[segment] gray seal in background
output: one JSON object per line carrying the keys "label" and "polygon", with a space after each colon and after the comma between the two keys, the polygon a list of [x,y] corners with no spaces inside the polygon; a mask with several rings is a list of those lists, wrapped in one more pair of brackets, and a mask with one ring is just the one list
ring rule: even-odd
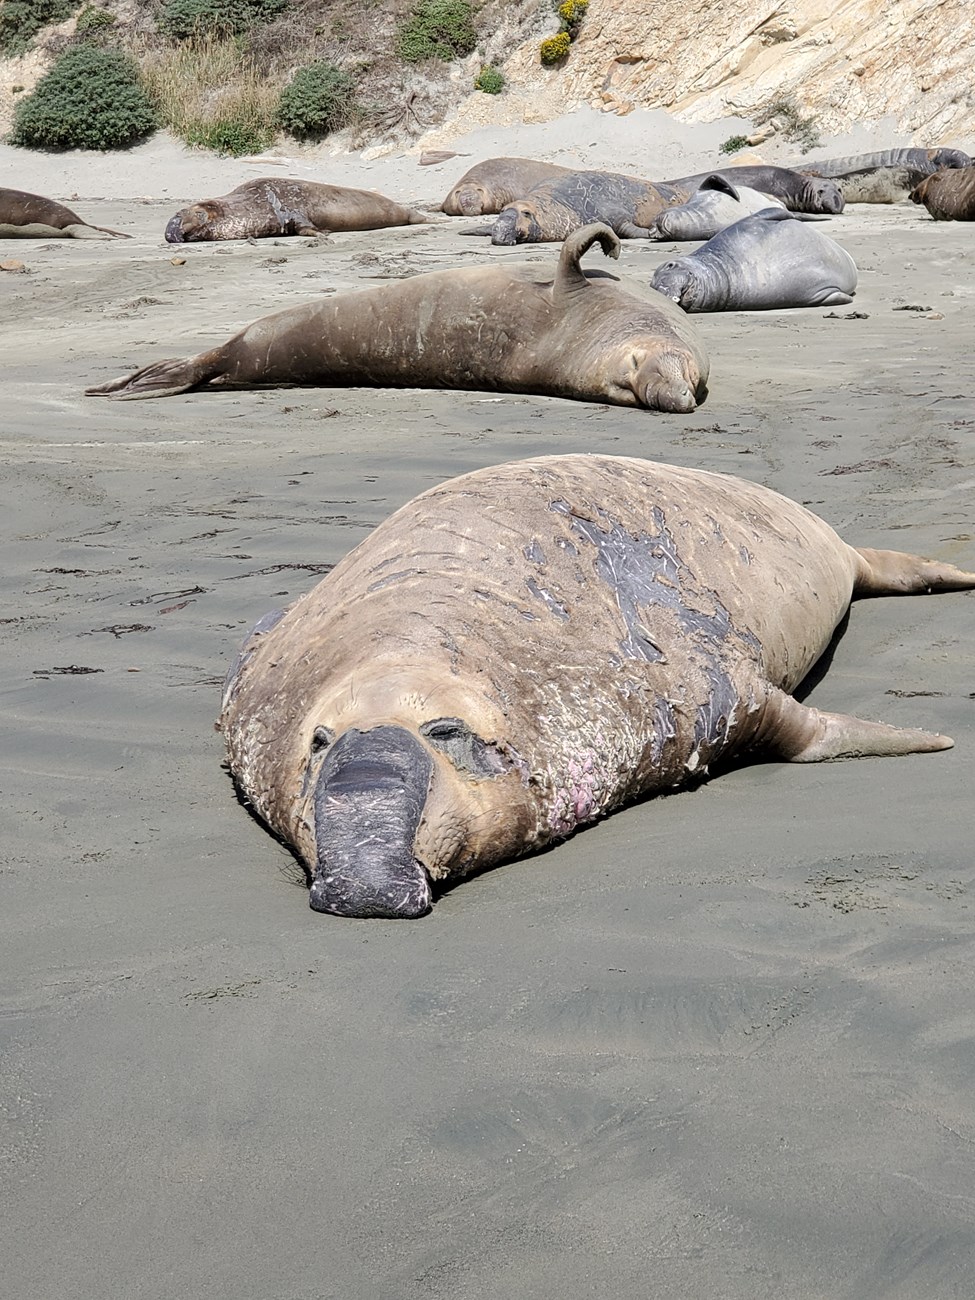
{"label": "gray seal in background", "polygon": [[785,208],[779,200],[746,186],[736,187],[719,173],[707,178],[700,187],[685,203],[668,209],[655,218],[649,227],[650,239],[659,241],[668,240],[682,241],[707,240],[744,217],[767,208]]}
{"label": "gray seal in background", "polygon": [[844,198],[836,182],[829,178],[806,175],[792,169],[768,165],[717,168],[688,177],[667,181],[667,185],[692,193],[711,177],[719,174],[735,186],[744,185],[779,199],[791,211],[823,215],[837,215],[844,210]]}
{"label": "gray seal in background", "polygon": [[835,305],[850,303],[857,285],[857,266],[849,253],[805,217],[777,209],[765,209],[726,228],[693,253],[661,265],[651,278],[651,286],[675,301],[686,311],[693,313]]}

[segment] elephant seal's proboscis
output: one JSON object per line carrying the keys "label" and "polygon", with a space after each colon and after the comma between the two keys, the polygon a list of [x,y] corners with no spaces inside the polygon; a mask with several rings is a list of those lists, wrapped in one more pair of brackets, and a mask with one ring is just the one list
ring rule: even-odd
{"label": "elephant seal's proboscis", "polygon": [[0,188],[0,238],[59,238],[92,239],[131,238],[127,234],[107,228],[90,225],[70,209],[54,200],[28,192],[9,188]]}
{"label": "elephant seal's proboscis", "polygon": [[851,548],[821,519],[770,489],[726,475],[604,455],[565,455],[522,461],[476,471],[429,490],[392,515],[290,609],[264,618],[247,640],[227,679],[221,721],[233,776],[246,802],[298,852],[310,875],[312,908],[353,917],[416,917],[429,910],[435,882],[448,882],[554,842],[637,797],[699,781],[714,762],[752,751],[794,762],[933,751],[951,747],[948,737],[806,708],[790,694],[824,652],[853,597],[972,589],[975,574],[899,552]]}
{"label": "elephant seal's proboscis", "polygon": [[704,400],[708,375],[708,356],[695,330],[674,305],[657,292],[624,285],[604,273],[583,273],[579,258],[597,241],[608,255],[619,256],[619,241],[607,227],[591,226],[565,241],[554,277],[534,265],[485,265],[420,274],[402,282],[307,303],[260,319],[221,346],[193,357],[159,362],[130,375],[87,390],[90,395],[130,398],[166,396],[201,387],[221,388],[278,385],[364,385],[472,389],[538,394],[688,413]]}
{"label": "elephant seal's proboscis", "polygon": [[427,217],[376,192],[286,178],[253,178],[224,196],[198,201],[176,213],[167,224],[164,238],[171,243],[213,241],[295,235],[318,236],[325,233],[366,230],[426,223]]}

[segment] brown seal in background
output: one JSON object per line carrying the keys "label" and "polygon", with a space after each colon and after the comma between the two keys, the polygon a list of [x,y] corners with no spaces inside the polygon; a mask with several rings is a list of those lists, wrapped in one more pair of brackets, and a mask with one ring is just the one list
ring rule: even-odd
{"label": "brown seal in background", "polygon": [[975,220],[975,165],[963,168],[941,170],[926,178],[914,189],[910,196],[913,202],[924,205],[934,220],[946,220],[969,221]]}
{"label": "brown seal in background", "polygon": [[497,157],[474,165],[454,186],[443,201],[441,209],[445,214],[455,216],[473,216],[499,213],[509,203],[543,182],[569,173],[572,169],[536,160],[517,157]]}
{"label": "brown seal in background", "polygon": [[166,226],[165,239],[172,243],[257,238],[297,235],[315,236],[327,232],[355,231],[425,223],[427,219],[423,214],[371,191],[285,178],[256,178],[237,187],[227,195],[194,203],[174,215]]}
{"label": "brown seal in background", "polygon": [[83,239],[130,238],[127,234],[110,229],[91,225],[65,206],[49,198],[16,189],[0,188],[0,238],[48,238],[57,237]]}

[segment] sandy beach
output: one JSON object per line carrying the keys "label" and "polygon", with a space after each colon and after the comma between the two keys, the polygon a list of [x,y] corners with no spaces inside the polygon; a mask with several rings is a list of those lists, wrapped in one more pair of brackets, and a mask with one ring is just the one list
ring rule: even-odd
{"label": "sandy beach", "polygon": [[[698,790],[633,806],[548,852],[492,871],[447,893],[422,922],[350,921],[311,913],[295,861],[237,802],[214,728],[222,679],[242,636],[263,613],[298,596],[392,510],[433,483],[479,466],[542,453],[586,451],[636,455],[738,474],[806,503],[855,545],[901,548],[975,569],[975,258],[971,225],[932,222],[919,206],[851,207],[827,228],[859,264],[859,292],[850,307],[696,317],[711,355],[710,397],[693,416],[675,416],[534,397],[354,388],[191,394],[154,402],[86,399],[83,389],[147,363],[216,345],[252,319],[293,302],[482,259],[556,261],[556,245],[507,249],[461,235],[465,220],[311,239],[168,247],[161,232],[176,208],[270,171],[379,189],[397,199],[434,204],[477,158],[510,152],[665,177],[710,166],[735,123],[685,128],[655,113],[610,119],[585,110],[560,124],[481,132],[449,146],[466,156],[422,168],[415,153],[368,159],[303,152],[275,165],[190,154],[161,136],[127,155],[31,155],[0,146],[3,184],[50,195],[129,241],[3,241],[27,273],[1,273],[4,401],[3,642],[8,737],[3,756],[0,1105],[6,1291],[18,1300],[419,1300],[971,1300],[975,1263],[975,858],[975,595],[863,601],[803,698],[821,707],[950,734],[957,747],[941,754],[807,766],[768,763],[731,770]],[[626,242],[617,269],[644,282],[676,246]],[[821,154],[898,143],[882,135],[835,142]]]}

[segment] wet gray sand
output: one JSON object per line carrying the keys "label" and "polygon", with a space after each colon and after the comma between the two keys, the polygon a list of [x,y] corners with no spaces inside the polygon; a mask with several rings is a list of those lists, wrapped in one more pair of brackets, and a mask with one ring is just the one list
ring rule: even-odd
{"label": "wet gray sand", "polygon": [[[311,913],[294,860],[237,803],[214,728],[221,678],[244,632],[264,612],[299,594],[396,506],[438,480],[494,461],[564,450],[634,454],[741,474],[808,503],[854,544],[896,547],[975,567],[975,377],[971,230],[932,224],[915,208],[855,209],[831,228],[860,263],[860,293],[849,308],[697,318],[712,353],[712,396],[689,418],[526,397],[339,389],[203,394],[125,404],[83,398],[81,389],[156,359],[200,351],[267,311],[303,298],[485,257],[555,259],[553,247],[496,251],[445,226],[182,250],[160,242],[170,205],[86,201],[86,217],[136,234],[129,243],[9,242],[30,273],[3,275],[4,480],[2,637],[7,738],[3,760],[0,1097],[6,1289],[19,1299],[481,1300],[619,1296],[622,1300],[968,1300],[975,1266],[975,969],[972,808],[975,779],[975,597],[859,602],[811,703],[954,735],[950,753],[809,767],[768,764],[732,770],[700,789],[628,809],[552,851],[461,884],[420,923],[355,922]],[[619,270],[644,279],[672,248],[626,244]]]}

